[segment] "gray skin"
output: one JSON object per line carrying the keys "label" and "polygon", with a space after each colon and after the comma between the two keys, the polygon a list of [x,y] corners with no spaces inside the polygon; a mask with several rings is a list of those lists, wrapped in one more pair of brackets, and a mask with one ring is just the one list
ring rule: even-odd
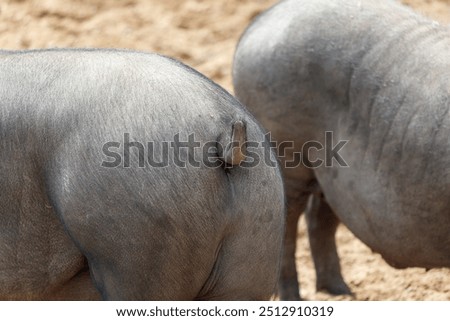
{"label": "gray skin", "polygon": [[[242,166],[209,168],[205,166],[180,168],[173,164],[173,155],[169,157],[170,166],[138,168],[138,148],[131,148],[129,169],[121,165],[111,168],[101,166],[103,161],[112,162],[102,151],[103,144],[111,141],[122,142],[124,133],[130,133],[131,140],[144,143],[171,141],[177,132],[183,139],[193,132],[200,143],[248,139],[258,141],[264,140],[263,131],[244,107],[225,91],[202,75],[176,61],[161,56],[134,52],[105,50],[44,50],[17,52],[2,51],[0,55],[0,178],[2,189],[0,196],[0,299],[88,299],[133,300],[238,300],[269,299],[275,289],[280,265],[285,216],[283,184],[279,167],[260,166],[248,168]],[[232,164],[239,164],[240,149],[235,157],[224,154],[217,155]],[[155,147],[155,160],[161,160],[161,148]],[[196,160],[203,160],[201,150],[195,149]],[[262,156],[262,147],[252,151]],[[180,149],[181,159],[187,154]]]}
{"label": "gray skin", "polygon": [[[298,151],[305,141],[315,140],[324,143],[324,131],[333,131],[335,145],[338,140],[350,140],[340,153],[350,167],[340,167],[335,161],[332,167],[321,166],[314,169],[301,166],[284,170],[288,208],[286,238],[280,286],[281,299],[300,299],[294,255],[298,219],[312,196],[306,215],[313,259],[315,264],[317,289],[337,294],[350,292],[341,275],[335,240],[336,227],[341,220],[354,234],[374,251],[380,253],[389,264],[397,268],[416,267],[450,267],[450,29],[416,14],[410,9],[395,1],[349,0],[287,0],[279,3],[255,19],[242,36],[235,54],[233,74],[236,95],[272,134],[277,141],[294,141]],[[324,156],[318,152],[313,158]]]}

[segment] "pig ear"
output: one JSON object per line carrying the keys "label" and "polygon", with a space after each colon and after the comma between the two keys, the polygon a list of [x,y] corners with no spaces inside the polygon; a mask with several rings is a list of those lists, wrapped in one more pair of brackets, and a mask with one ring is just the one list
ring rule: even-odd
{"label": "pig ear", "polygon": [[220,142],[222,145],[223,151],[221,157],[224,162],[229,165],[235,166],[240,164],[245,158],[245,143],[247,138],[246,127],[245,123],[239,120],[233,123],[231,133],[231,137],[225,137]]}

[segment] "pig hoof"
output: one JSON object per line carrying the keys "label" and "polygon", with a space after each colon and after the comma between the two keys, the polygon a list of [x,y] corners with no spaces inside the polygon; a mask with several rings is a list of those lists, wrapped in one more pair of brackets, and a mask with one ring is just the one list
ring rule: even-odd
{"label": "pig hoof", "polygon": [[345,283],[346,282],[338,282],[336,283],[332,283],[323,285],[319,285],[316,287],[317,291],[326,292],[332,295],[351,295],[353,294],[349,288]]}
{"label": "pig hoof", "polygon": [[297,301],[301,300],[299,292],[298,283],[296,280],[295,281],[289,282],[284,283],[280,285],[279,292],[279,299],[282,301]]}

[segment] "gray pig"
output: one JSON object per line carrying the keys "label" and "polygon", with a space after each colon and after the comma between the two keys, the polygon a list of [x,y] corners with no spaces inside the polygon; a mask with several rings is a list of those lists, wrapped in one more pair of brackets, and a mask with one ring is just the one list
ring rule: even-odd
{"label": "gray pig", "polygon": [[[18,52],[0,51],[0,174],[2,190],[0,197],[0,299],[107,299],[116,300],[269,299],[275,289],[280,265],[284,225],[284,189],[279,167],[222,166],[240,164],[245,158],[242,144],[245,140],[260,141],[264,139],[263,131],[241,104],[225,91],[202,75],[176,61],[157,55],[125,51],[99,50],[40,50]],[[175,157],[170,153],[168,166],[150,166],[150,160],[144,163],[139,144],[153,141],[153,161],[162,160],[164,150],[159,143],[173,141],[176,134],[181,138],[193,134],[200,144],[235,142],[240,146],[232,149],[212,149],[223,162],[220,166],[206,166],[204,153],[195,149],[195,154],[187,155],[185,149],[179,148],[179,158],[194,156],[202,160],[200,166],[175,166]],[[253,154],[262,154],[262,148],[255,148]],[[122,142],[126,135],[132,141]]]}
{"label": "gray pig", "polygon": [[[242,37],[236,51],[233,72],[236,95],[262,123],[278,141],[293,141],[299,149],[306,141],[317,141],[324,145],[324,131],[333,131],[335,141],[349,141],[338,153],[349,166],[322,166],[315,168],[302,165],[284,170],[288,208],[288,214],[280,293],[281,299],[300,299],[294,255],[298,219],[312,196],[306,215],[311,248],[316,270],[316,288],[338,294],[350,292],[341,275],[335,240],[336,228],[340,220],[361,240],[396,268],[417,267],[450,267],[450,29],[420,16],[396,1],[348,0],[285,0],[259,16],[248,28]],[[291,158],[294,149],[285,154]],[[320,152],[314,157],[324,157]]]}

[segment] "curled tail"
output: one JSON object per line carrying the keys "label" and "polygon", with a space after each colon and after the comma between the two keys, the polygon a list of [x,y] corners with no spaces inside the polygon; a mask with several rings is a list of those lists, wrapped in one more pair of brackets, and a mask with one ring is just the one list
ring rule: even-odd
{"label": "curled tail", "polygon": [[233,123],[230,135],[226,134],[221,136],[218,143],[221,145],[218,147],[219,155],[220,159],[229,165],[235,166],[240,164],[246,158],[245,153],[246,146],[245,145],[247,138],[246,125],[243,121],[239,120]]}

